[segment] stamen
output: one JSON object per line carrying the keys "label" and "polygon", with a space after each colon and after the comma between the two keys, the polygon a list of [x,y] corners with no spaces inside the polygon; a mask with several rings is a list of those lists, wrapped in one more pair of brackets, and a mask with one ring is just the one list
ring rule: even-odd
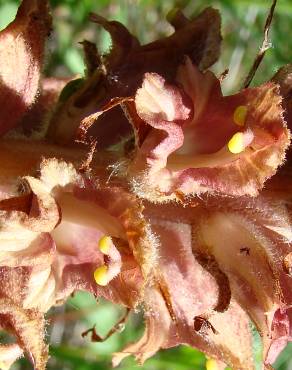
{"label": "stamen", "polygon": [[239,126],[244,126],[246,120],[247,112],[247,107],[245,106],[238,106],[235,110],[233,115],[233,119],[235,123]]}
{"label": "stamen", "polygon": [[216,360],[215,360],[211,358],[209,358],[208,360],[207,358],[206,365],[206,370],[219,370],[218,367]]}
{"label": "stamen", "polygon": [[108,236],[104,235],[99,241],[98,246],[100,250],[103,254],[107,255],[112,244],[112,240],[110,236]]}
{"label": "stamen", "polygon": [[108,283],[108,276],[107,278],[108,267],[105,265],[103,265],[99,267],[94,271],[94,278],[97,284],[101,286],[106,286]]}
{"label": "stamen", "polygon": [[227,145],[230,152],[234,154],[238,154],[244,151],[245,147],[244,138],[244,134],[241,132],[236,132],[229,141]]}
{"label": "stamen", "polygon": [[233,135],[227,144],[218,151],[214,153],[206,154],[197,154],[193,155],[181,154],[172,153],[168,158],[167,164],[167,168],[176,171],[183,170],[189,168],[200,168],[207,167],[211,168],[220,166],[228,164],[233,161],[239,158],[241,153],[251,144],[254,138],[254,133],[249,129],[243,132],[238,132]]}

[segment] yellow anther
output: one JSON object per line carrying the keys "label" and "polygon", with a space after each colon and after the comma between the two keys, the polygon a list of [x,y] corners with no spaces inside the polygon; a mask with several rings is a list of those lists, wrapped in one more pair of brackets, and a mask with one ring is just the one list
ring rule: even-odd
{"label": "yellow anther", "polygon": [[234,154],[238,154],[245,150],[244,139],[244,134],[241,132],[236,132],[229,141],[227,145],[230,152]]}
{"label": "yellow anther", "polygon": [[112,240],[110,236],[106,236],[106,235],[99,240],[98,245],[99,248],[102,253],[107,255],[109,251],[110,247],[112,243]]}
{"label": "yellow anther", "polygon": [[247,112],[247,107],[245,106],[238,106],[235,110],[233,115],[233,119],[236,124],[240,126],[244,126],[246,120]]}
{"label": "yellow anther", "polygon": [[108,284],[108,280],[107,276],[108,268],[106,265],[105,265],[98,267],[94,272],[94,278],[97,284],[102,286],[106,286]]}
{"label": "yellow anther", "polygon": [[216,361],[217,360],[215,360],[211,358],[209,358],[208,360],[207,358],[206,365],[206,370],[219,370],[218,365]]}

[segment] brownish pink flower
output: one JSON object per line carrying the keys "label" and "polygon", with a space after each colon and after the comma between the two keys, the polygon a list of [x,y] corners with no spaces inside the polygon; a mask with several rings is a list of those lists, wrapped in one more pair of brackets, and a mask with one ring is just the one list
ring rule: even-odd
{"label": "brownish pink flower", "polygon": [[[28,315],[33,312],[40,317],[52,306],[62,303],[76,290],[88,290],[96,296],[102,296],[112,301],[133,308],[142,300],[145,282],[151,279],[152,269],[156,258],[154,245],[149,240],[152,236],[141,214],[142,210],[140,202],[119,183],[107,185],[110,174],[96,164],[91,174],[76,170],[73,164],[55,158],[43,160],[38,171],[39,155],[52,156],[54,152],[61,156],[80,162],[80,151],[64,150],[42,142],[36,142],[33,147],[30,142],[13,140],[2,141],[1,151],[2,157],[2,191],[0,203],[0,274],[2,281],[6,281],[6,288],[10,283],[10,289],[4,288],[0,292],[0,297],[10,299],[12,305],[8,310],[14,307]],[[21,342],[23,332],[14,325],[14,320],[10,327],[3,327],[15,335],[21,349],[27,352],[26,344],[33,341],[27,336],[25,344]],[[23,150],[23,161],[17,166],[13,166],[16,153],[20,154],[19,147]],[[25,176],[18,180],[28,170],[34,176]],[[35,351],[34,357],[45,355]],[[40,326],[38,340],[43,336]],[[6,295],[8,290],[12,295]]]}
{"label": "brownish pink flower", "polygon": [[48,0],[24,0],[19,8],[18,12],[14,21],[3,30],[0,35],[0,105],[6,109],[1,109],[0,120],[0,135],[6,132],[17,125],[25,113],[34,103],[39,87],[44,56],[44,43],[51,29],[51,19],[48,10]]}
{"label": "brownish pink flower", "polygon": [[[137,92],[135,98],[135,108],[140,118],[132,114],[133,125],[139,138],[138,147],[134,163],[130,165],[130,173],[133,177],[133,189],[141,196],[155,201],[175,198],[178,194],[192,195],[206,192],[233,195],[256,195],[263,186],[265,180],[273,175],[279,165],[283,162],[286,150],[289,144],[289,133],[284,122],[280,96],[276,85],[270,83],[254,88],[246,89],[233,96],[222,96],[219,80],[210,72],[201,73],[187,58],[185,63],[179,67],[177,75],[177,85],[169,85],[163,78],[156,74],[146,74],[142,87]],[[145,130],[140,130],[146,125],[150,126],[145,135]]]}
{"label": "brownish pink flower", "polygon": [[263,361],[267,364],[272,363],[290,338],[290,315],[292,279],[282,263],[291,250],[292,231],[288,213],[283,203],[279,204],[269,197],[228,199],[208,197],[184,208],[176,204],[158,205],[146,204],[144,212],[159,240],[159,266],[156,270],[156,285],[148,289],[145,301],[146,332],[139,342],[128,347],[114,358],[115,365],[131,352],[142,362],[154,354],[158,349],[171,347],[182,343],[194,346],[218,361],[225,362],[234,369],[254,369],[252,350],[252,335],[251,320],[256,326],[263,339]]}
{"label": "brownish pink flower", "polygon": [[84,175],[79,174],[72,165],[53,159],[42,161],[39,179],[27,176],[21,182],[24,193],[0,201],[1,242],[0,265],[10,267],[27,267],[29,278],[26,284],[26,295],[23,302],[24,308],[36,308],[45,312],[53,305],[62,301],[77,289],[87,289],[98,295],[110,295],[113,300],[115,294],[107,292],[107,288],[98,288],[98,286],[107,286],[110,281],[120,275],[117,284],[123,285],[123,273],[131,280],[131,273],[136,276],[132,291],[128,288],[132,285],[127,282],[128,301],[133,305],[140,295],[138,282],[141,277],[138,260],[146,274],[144,259],[146,260],[147,250],[143,250],[146,240],[145,224],[139,215],[141,212],[139,202],[122,188],[117,186],[108,186],[95,183],[104,179],[91,180]]}

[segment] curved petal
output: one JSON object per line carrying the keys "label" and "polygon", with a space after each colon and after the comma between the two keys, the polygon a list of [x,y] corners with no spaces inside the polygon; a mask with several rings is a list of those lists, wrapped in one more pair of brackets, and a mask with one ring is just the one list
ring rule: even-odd
{"label": "curved petal", "polygon": [[287,121],[288,126],[291,130],[292,124],[292,101],[291,97],[292,83],[292,65],[288,64],[280,69],[273,78],[274,79],[271,80],[280,85],[280,91],[283,98],[283,103],[285,110],[285,117]]}
{"label": "curved petal", "polygon": [[36,179],[28,177],[24,182],[28,188],[28,193],[17,197],[5,199],[0,202],[0,221],[1,225],[0,238],[1,249],[0,258],[0,264],[3,266],[24,266],[40,264],[43,261],[49,262],[54,253],[55,246],[49,233],[60,222],[60,214],[58,206],[52,197],[45,191],[44,187],[40,181]]}

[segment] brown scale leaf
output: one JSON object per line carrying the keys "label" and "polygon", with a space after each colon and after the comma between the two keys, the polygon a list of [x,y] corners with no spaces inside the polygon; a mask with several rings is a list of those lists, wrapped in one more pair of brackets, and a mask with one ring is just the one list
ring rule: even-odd
{"label": "brown scale leaf", "polygon": [[[145,72],[156,72],[168,79],[173,80],[178,66],[186,55],[203,70],[213,64],[219,57],[221,39],[220,30],[221,22],[219,12],[213,8],[208,8],[192,20],[185,18],[179,10],[168,18],[175,28],[175,32],[169,36],[141,46],[139,42],[120,22],[110,21],[96,14],[91,14],[91,20],[100,25],[110,33],[113,45],[111,52],[104,59],[104,65],[92,72],[82,86],[66,101],[60,105],[50,123],[49,136],[58,143],[73,143],[83,126],[90,127],[98,118],[98,125],[94,125],[88,132],[89,136],[97,139],[98,149],[107,147],[120,141],[122,137],[126,137],[133,134],[132,129],[119,106],[107,112],[104,107],[115,107],[110,103],[115,99],[133,96],[136,90],[141,84]],[[178,19],[184,18],[183,22]]]}

